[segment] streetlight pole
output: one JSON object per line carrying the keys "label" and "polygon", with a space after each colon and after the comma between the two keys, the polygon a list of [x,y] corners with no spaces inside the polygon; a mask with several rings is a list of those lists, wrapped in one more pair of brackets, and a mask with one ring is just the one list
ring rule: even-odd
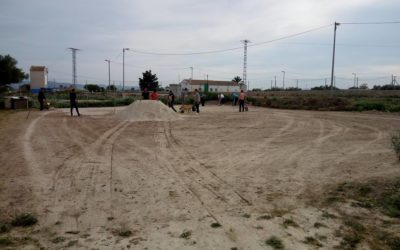
{"label": "streetlight pole", "polygon": [[356,73],[352,73],[353,77],[353,86],[355,89],[356,85]]}
{"label": "streetlight pole", "polygon": [[110,78],[110,60],[107,59],[104,61],[108,62],[108,68],[109,82],[109,91],[110,89],[110,85],[111,85],[110,81],[111,83]]}
{"label": "streetlight pole", "polygon": [[124,91],[125,80],[124,71],[124,62],[125,62],[124,58],[124,54],[126,50],[129,50],[129,48],[123,48],[123,82],[122,91]]}
{"label": "streetlight pole", "polygon": [[283,91],[285,88],[285,71],[282,71],[283,75]]}
{"label": "streetlight pole", "polygon": [[332,63],[331,80],[331,88],[333,91],[334,71],[335,55],[335,48],[336,38],[336,34],[337,26],[341,25],[339,24],[341,23],[335,22],[334,25],[334,34],[333,51]]}

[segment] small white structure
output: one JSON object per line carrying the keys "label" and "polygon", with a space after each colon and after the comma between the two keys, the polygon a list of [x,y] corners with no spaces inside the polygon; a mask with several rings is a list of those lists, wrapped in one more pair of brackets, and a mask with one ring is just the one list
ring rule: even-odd
{"label": "small white structure", "polygon": [[222,81],[206,80],[184,79],[180,84],[181,90],[187,89],[187,91],[191,92],[197,89],[201,92],[205,91],[206,92],[220,92],[229,93],[238,92],[240,91],[240,87],[238,83],[237,82],[229,81]]}
{"label": "small white structure", "polygon": [[37,92],[42,88],[47,88],[48,80],[48,69],[44,66],[31,66],[30,71],[30,83],[31,91],[33,92]]}

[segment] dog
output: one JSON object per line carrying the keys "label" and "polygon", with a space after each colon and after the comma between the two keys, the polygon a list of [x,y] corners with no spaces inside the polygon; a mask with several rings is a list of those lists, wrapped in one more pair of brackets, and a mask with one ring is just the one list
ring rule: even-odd
{"label": "dog", "polygon": [[192,112],[192,105],[181,105],[181,107],[179,109],[181,113],[185,113],[186,110],[187,113]]}

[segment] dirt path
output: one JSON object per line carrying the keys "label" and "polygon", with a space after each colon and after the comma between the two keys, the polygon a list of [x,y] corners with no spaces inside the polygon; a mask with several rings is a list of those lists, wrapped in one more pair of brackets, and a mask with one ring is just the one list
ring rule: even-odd
{"label": "dirt path", "polygon": [[[1,152],[0,187],[0,212],[10,217],[19,212],[32,212],[39,217],[39,225],[27,233],[51,250],[67,247],[78,249],[232,249],[268,249],[264,241],[272,235],[281,238],[287,249],[310,249],[303,238],[317,233],[325,236],[323,248],[330,249],[340,241],[333,234],[340,225],[334,220],[324,222],[328,227],[318,230],[312,225],[321,220],[324,211],[316,206],[310,206],[309,201],[322,194],[326,186],[343,182],[400,176],[400,169],[390,145],[390,135],[400,126],[400,116],[377,113],[365,114],[357,113],[290,111],[252,108],[250,112],[241,113],[229,106],[206,106],[199,115],[191,114],[183,115],[183,120],[168,122],[126,122],[114,119],[112,109],[84,109],[82,117],[68,117],[68,111],[32,112],[28,120],[23,112],[6,114],[0,121]],[[283,226],[288,219],[295,221],[299,226]],[[21,234],[27,231],[15,231]]]}

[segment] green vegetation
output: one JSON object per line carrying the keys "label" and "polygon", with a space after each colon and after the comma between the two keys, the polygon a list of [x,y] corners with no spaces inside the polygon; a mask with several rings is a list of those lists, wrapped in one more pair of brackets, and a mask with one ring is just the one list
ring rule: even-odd
{"label": "green vegetation", "polygon": [[212,223],[211,226],[213,228],[218,228],[222,226],[220,223],[216,222],[214,223]]}
{"label": "green vegetation", "polygon": [[251,215],[246,213],[242,215],[242,217],[247,218],[251,218]]}
{"label": "green vegetation", "polygon": [[286,228],[290,226],[293,227],[299,227],[299,226],[296,222],[291,219],[285,219],[283,223],[284,227]]}
{"label": "green vegetation", "polygon": [[249,97],[248,100],[253,103],[253,105],[273,108],[286,109],[312,110],[329,111],[364,111],[373,110],[389,112],[400,112],[400,99],[398,96],[390,97],[360,97],[344,96],[314,95],[307,96],[305,95],[300,96],[292,95],[290,96],[264,96],[264,98],[256,97]]}
{"label": "green vegetation", "polygon": [[180,236],[179,235],[180,238],[189,239],[192,234],[192,231],[188,230],[184,230]]}
{"label": "green vegetation", "polygon": [[31,226],[36,224],[38,220],[32,214],[28,213],[18,214],[11,222],[11,225],[15,227],[19,226],[26,227]]}
{"label": "green vegetation", "polygon": [[270,237],[268,240],[265,241],[266,245],[268,245],[274,248],[275,249],[284,249],[284,246],[281,240],[275,236]]}
{"label": "green vegetation", "polygon": [[[333,197],[338,196],[338,202],[349,202],[354,206],[369,210],[372,212],[381,213],[394,219],[387,219],[381,216],[355,216],[353,211],[352,215],[348,215],[346,211],[339,212],[343,225],[336,233],[336,236],[341,238],[341,242],[337,249],[357,249],[358,244],[362,241],[368,242],[372,249],[399,249],[400,239],[394,232],[397,230],[394,225],[396,225],[396,221],[400,216],[400,181],[398,178],[390,179],[370,181],[366,183],[341,183],[328,193]],[[388,231],[382,231],[382,228],[386,228]]]}
{"label": "green vegetation", "polygon": [[392,136],[391,140],[393,148],[395,152],[398,157],[399,161],[400,159],[400,132],[396,133],[398,134]]}
{"label": "green vegetation", "polygon": [[122,229],[118,231],[118,235],[122,237],[128,237],[132,235],[133,234],[131,230]]}
{"label": "green vegetation", "polygon": [[148,70],[142,73],[142,78],[139,78],[139,86],[141,90],[145,90],[143,89],[146,88],[150,91],[151,91],[155,90],[159,88],[158,77],[157,78],[156,74],[152,74],[151,70]]}
{"label": "green vegetation", "polygon": [[0,247],[3,246],[8,246],[13,244],[13,241],[8,238],[0,238]]}
{"label": "green vegetation", "polygon": [[307,236],[303,242],[306,244],[313,245],[318,247],[322,247],[323,246],[318,240],[313,237],[309,236]]}
{"label": "green vegetation", "polygon": [[56,244],[64,242],[66,239],[65,237],[59,236],[55,238],[50,241],[55,244]]}
{"label": "green vegetation", "polygon": [[12,83],[16,83],[20,82],[24,79],[28,78],[28,74],[25,74],[22,69],[17,68],[17,60],[12,57],[9,55],[0,55],[0,86],[8,85],[8,84]]}
{"label": "green vegetation", "polygon": [[338,186],[334,191],[329,192],[330,197],[340,197],[340,199],[335,199],[339,202],[343,202],[347,199],[351,199],[356,202],[351,203],[355,206],[361,207],[369,209],[376,209],[381,212],[391,217],[400,218],[400,181],[396,179],[392,181],[364,183],[363,184],[357,183],[343,183]]}
{"label": "green vegetation", "polygon": [[269,220],[273,218],[271,215],[263,215],[261,216],[260,216],[256,219],[259,220]]}

